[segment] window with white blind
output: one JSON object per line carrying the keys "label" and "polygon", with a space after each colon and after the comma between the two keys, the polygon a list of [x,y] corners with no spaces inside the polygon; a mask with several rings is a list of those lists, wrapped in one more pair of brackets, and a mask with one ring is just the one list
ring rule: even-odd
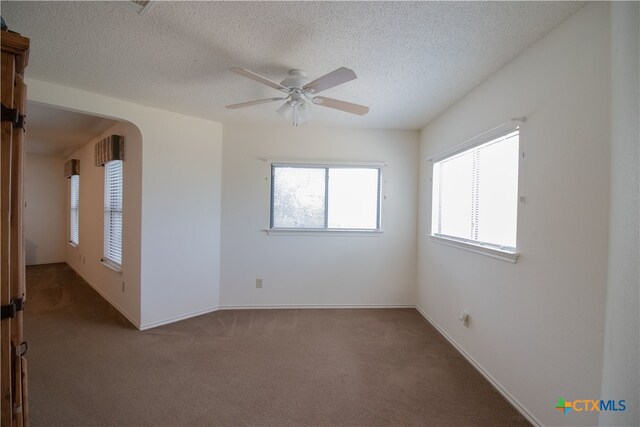
{"label": "window with white blind", "polygon": [[439,237],[510,253],[516,253],[517,210],[518,197],[519,131],[512,129],[506,133],[435,162],[433,166],[432,209],[432,235]]}
{"label": "window with white blind", "polygon": [[358,166],[340,165],[332,166],[301,164],[272,164],[271,215],[271,230],[352,230],[371,231],[380,229],[380,190],[381,168],[377,166]]}
{"label": "window with white blind", "polygon": [[80,175],[71,175],[70,178],[70,243],[77,246],[79,243],[79,198],[80,194],[79,191],[80,181],[79,183]]}
{"label": "window with white blind", "polygon": [[105,175],[105,182],[104,223],[104,261],[119,268],[122,262],[122,223],[123,179],[123,163],[120,159],[106,163],[104,167]]}

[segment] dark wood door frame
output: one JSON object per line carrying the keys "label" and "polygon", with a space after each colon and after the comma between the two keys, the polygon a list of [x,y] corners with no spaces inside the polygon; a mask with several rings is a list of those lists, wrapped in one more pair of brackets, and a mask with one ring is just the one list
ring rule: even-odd
{"label": "dark wood door frame", "polygon": [[1,394],[1,427],[28,426],[29,422],[27,401],[27,363],[24,354],[26,350],[23,333],[23,306],[26,298],[25,287],[25,266],[23,226],[24,206],[23,185],[24,181],[26,88],[24,82],[24,70],[27,65],[29,49],[29,39],[8,31],[0,31],[2,48],[1,55],[1,89],[2,113],[0,159],[0,297],[2,308],[0,366],[1,378],[0,386]]}

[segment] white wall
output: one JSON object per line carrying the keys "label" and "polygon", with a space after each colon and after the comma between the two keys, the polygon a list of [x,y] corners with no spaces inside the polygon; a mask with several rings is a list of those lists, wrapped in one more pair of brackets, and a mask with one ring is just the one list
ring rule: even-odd
{"label": "white wall", "polygon": [[45,104],[133,123],[140,131],[142,138],[141,203],[140,234],[140,312],[136,324],[143,329],[217,309],[219,300],[220,260],[220,215],[222,124],[169,112],[34,79],[27,79],[29,100]]}
{"label": "white wall", "polygon": [[639,245],[639,162],[640,132],[639,128],[640,106],[640,8],[638,2],[616,2],[611,5],[612,52],[611,99],[611,194],[609,230],[609,259],[605,339],[601,396],[605,399],[626,400],[628,407],[625,412],[601,412],[600,425],[640,425],[640,363],[639,296],[640,290]]}
{"label": "white wall", "polygon": [[[533,420],[548,425],[592,425],[598,422],[597,413],[576,413],[565,415],[554,409],[557,399],[600,399],[600,391],[607,264],[609,184],[609,6],[601,2],[587,5],[430,123],[421,133],[418,301],[420,309],[526,411]],[[519,261],[514,264],[440,244],[429,239],[431,208],[431,164],[424,159],[522,114],[529,118],[521,130],[521,147],[527,155],[522,170],[521,192],[527,200],[519,205],[518,236]],[[466,329],[457,319],[459,309],[467,309],[471,316],[470,327]]]}
{"label": "white wall", "polygon": [[[418,133],[410,131],[377,131],[284,126],[280,127],[224,125],[223,165],[221,306],[225,307],[284,306],[380,306],[413,305],[415,291],[417,207],[417,163]],[[383,234],[374,236],[297,235],[267,235],[263,230],[269,227],[270,189],[270,164],[260,158],[279,159],[353,161],[383,161],[388,164],[383,170],[383,186],[384,196],[382,216]],[[255,278],[263,278],[263,289],[256,289]]]}
{"label": "white wall", "polygon": [[26,159],[25,182],[24,194],[26,206],[24,216],[24,225],[26,260],[27,265],[65,262],[65,247],[69,237],[66,226],[66,203],[67,197],[64,173],[64,158],[27,154]]}
{"label": "white wall", "polygon": [[149,118],[148,127],[139,121],[144,140],[143,179],[143,292],[142,296],[143,328],[149,327],[216,310],[219,304],[220,254],[222,126],[218,123],[156,110]]}
{"label": "white wall", "polygon": [[[135,324],[139,324],[141,295],[140,268],[141,171],[142,157],[142,141],[140,132],[136,126],[125,122],[119,122],[69,156],[80,160],[79,243],[77,247],[67,245],[66,262],[101,294]],[[123,163],[123,255],[121,272],[117,272],[101,263],[104,253],[104,167],[94,166],[94,147],[99,140],[110,135],[120,135],[124,137],[125,151],[125,159]],[[65,218],[69,218],[68,204]],[[67,183],[67,194],[69,191],[69,183]]]}

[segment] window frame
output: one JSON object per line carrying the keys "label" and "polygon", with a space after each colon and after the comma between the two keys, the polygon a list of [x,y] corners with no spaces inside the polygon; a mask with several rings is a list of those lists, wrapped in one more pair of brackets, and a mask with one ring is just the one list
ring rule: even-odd
{"label": "window frame", "polygon": [[[75,247],[79,247],[79,221],[80,199],[80,175],[76,174],[69,177],[69,194],[70,198],[69,203],[69,244]],[[76,234],[74,237],[74,228],[76,230]],[[76,185],[74,187],[74,181],[76,181]],[[73,192],[75,188],[76,192]]]}
{"label": "window frame", "polygon": [[[339,162],[335,161],[325,162],[301,161],[294,161],[290,160],[280,161],[267,161],[270,165],[269,186],[270,190],[269,201],[269,228],[264,230],[270,235],[285,234],[298,234],[303,235],[326,234],[355,235],[374,235],[382,233],[382,225],[383,209],[382,202],[384,198],[383,193],[383,169],[387,164],[380,162]],[[316,228],[274,227],[274,177],[275,169],[279,167],[288,168],[315,169],[325,169],[325,192],[324,227],[320,228]],[[357,228],[328,228],[328,221],[329,189],[328,182],[330,169],[376,169],[378,172],[377,187],[376,222],[376,228],[369,229]]]}
{"label": "window frame", "polygon": [[[460,144],[454,146],[428,159],[432,163],[431,172],[430,204],[429,238],[435,242],[510,262],[516,263],[520,255],[518,244],[518,226],[520,215],[520,203],[523,199],[522,193],[522,181],[524,152],[522,142],[522,130],[521,126],[526,118],[520,118],[509,122],[474,137]],[[510,248],[485,242],[471,240],[460,237],[439,234],[433,231],[433,204],[435,196],[433,186],[433,172],[435,164],[444,160],[452,158],[472,149],[500,138],[516,131],[518,132],[518,172],[517,176],[518,182],[517,192],[516,231],[516,248]]]}
{"label": "window frame", "polygon": [[[123,216],[124,208],[123,204],[124,194],[124,162],[121,160],[112,160],[104,164],[104,231],[103,254],[102,263],[113,270],[121,271],[122,265],[123,239]],[[116,162],[120,162],[120,181],[121,185],[120,196],[120,219],[121,223],[120,238],[120,262],[110,257],[111,253],[110,249],[111,223],[107,218],[110,216],[112,211],[119,211],[116,209],[111,209],[108,202],[110,194],[109,187],[110,178],[109,180],[110,167]]]}

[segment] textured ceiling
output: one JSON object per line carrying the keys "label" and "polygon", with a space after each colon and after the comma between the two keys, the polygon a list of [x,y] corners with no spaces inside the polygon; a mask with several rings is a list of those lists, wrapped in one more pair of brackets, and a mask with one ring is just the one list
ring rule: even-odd
{"label": "textured ceiling", "polygon": [[115,121],[79,113],[49,107],[29,102],[27,106],[27,127],[28,131],[27,148],[27,153],[51,156],[65,157],[99,135],[113,125]]}
{"label": "textured ceiling", "polygon": [[139,15],[116,2],[20,2],[2,1],[2,14],[11,29],[31,38],[32,46],[28,76],[185,114],[227,123],[283,123],[275,111],[279,103],[261,105],[239,110],[225,110],[224,105],[280,95],[277,91],[228,71],[233,66],[248,68],[275,81],[282,80],[290,68],[301,68],[313,79],[342,66],[354,69],[359,79],[326,91],[323,95],[370,106],[370,113],[363,117],[314,106],[312,125],[384,128],[419,129],[453,103],[582,6],[582,2],[156,2],[147,13]]}

